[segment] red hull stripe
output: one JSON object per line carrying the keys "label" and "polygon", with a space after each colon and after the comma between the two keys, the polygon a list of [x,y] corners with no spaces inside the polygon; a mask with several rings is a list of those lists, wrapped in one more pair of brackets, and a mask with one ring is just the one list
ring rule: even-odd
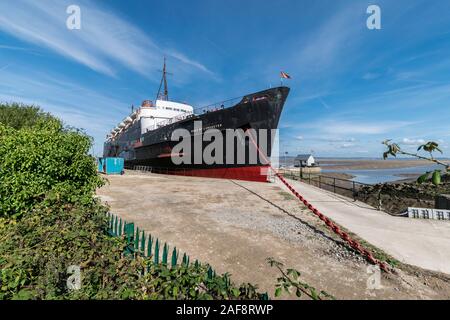
{"label": "red hull stripe", "polygon": [[203,177],[214,178],[229,179],[250,181],[261,182],[267,182],[267,178],[268,166],[249,166],[247,167],[221,168],[201,169],[182,169],[170,170],[160,173],[189,176]]}
{"label": "red hull stripe", "polygon": [[179,157],[183,156],[183,153],[176,153],[178,154],[172,153],[164,153],[159,155],[156,157],[161,158],[175,157]]}

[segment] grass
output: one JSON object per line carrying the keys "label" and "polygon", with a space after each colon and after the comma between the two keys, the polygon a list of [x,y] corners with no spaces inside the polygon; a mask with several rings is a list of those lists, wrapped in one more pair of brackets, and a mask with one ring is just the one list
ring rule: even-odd
{"label": "grass", "polygon": [[279,194],[284,197],[282,198],[285,200],[295,200],[296,198],[292,195],[289,193],[284,191],[280,191]]}

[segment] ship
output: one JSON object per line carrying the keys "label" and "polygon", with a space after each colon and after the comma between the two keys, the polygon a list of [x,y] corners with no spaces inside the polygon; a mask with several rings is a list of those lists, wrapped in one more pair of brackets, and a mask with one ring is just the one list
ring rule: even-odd
{"label": "ship", "polygon": [[[285,102],[291,89],[283,85],[212,104],[204,107],[196,108],[187,103],[169,100],[166,65],[166,59],[164,59],[161,81],[155,101],[145,100],[117,125],[107,136],[104,146],[103,157],[123,157],[126,169],[143,169],[158,173],[242,180],[255,181],[268,181],[270,174],[270,159],[274,143],[275,134]],[[210,130],[223,134],[223,149],[212,151],[215,158],[223,161],[212,162],[197,156],[205,151],[215,139],[205,141],[198,137],[205,134]],[[186,133],[183,138],[192,141],[190,150],[175,151],[181,140],[173,140],[173,134],[181,131]],[[257,135],[226,136],[230,132],[263,132],[268,136],[259,140]],[[250,154],[255,149],[259,154],[256,160]],[[233,149],[227,149],[231,139],[233,140]],[[181,163],[177,157],[190,160]],[[243,150],[244,154],[240,157],[239,152]]]}

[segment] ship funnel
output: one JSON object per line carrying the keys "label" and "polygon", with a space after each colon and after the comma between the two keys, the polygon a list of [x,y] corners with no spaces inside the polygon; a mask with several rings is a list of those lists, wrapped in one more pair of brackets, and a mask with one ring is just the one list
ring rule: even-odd
{"label": "ship funnel", "polygon": [[153,102],[150,100],[144,100],[142,103],[142,107],[153,107]]}

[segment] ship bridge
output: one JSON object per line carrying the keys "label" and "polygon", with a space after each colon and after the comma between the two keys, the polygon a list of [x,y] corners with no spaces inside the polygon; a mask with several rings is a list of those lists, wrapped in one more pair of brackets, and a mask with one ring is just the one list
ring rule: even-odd
{"label": "ship bridge", "polygon": [[187,104],[183,103],[165,100],[156,100],[155,105],[150,102],[144,102],[140,109],[139,113],[139,117],[141,121],[141,135],[149,131],[154,130],[160,127],[168,124],[174,122],[181,120],[193,114],[193,107]]}
{"label": "ship bridge", "polygon": [[183,103],[165,100],[156,100],[156,104],[149,100],[142,101],[142,106],[125,118],[116,128],[112,130],[108,138],[110,140],[115,138],[123,132],[127,131],[134,123],[140,122],[140,133],[141,135],[149,131],[153,130],[171,123],[179,121],[191,116],[194,112],[194,108],[190,105]]}

